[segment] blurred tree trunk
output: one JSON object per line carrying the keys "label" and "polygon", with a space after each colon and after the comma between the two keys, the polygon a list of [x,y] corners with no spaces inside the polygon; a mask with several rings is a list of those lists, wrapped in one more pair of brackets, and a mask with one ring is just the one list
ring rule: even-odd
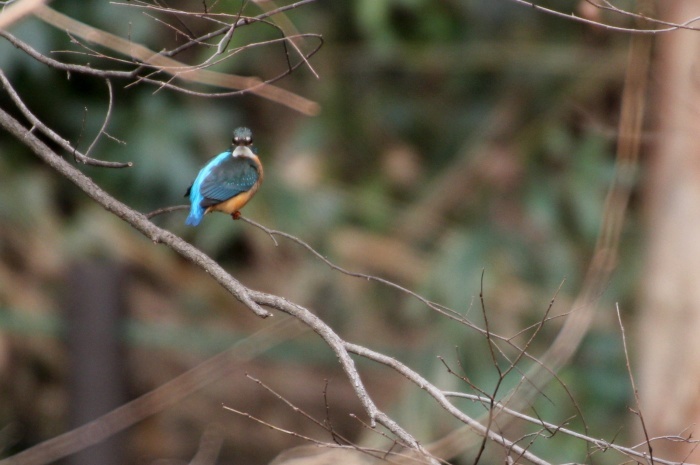
{"label": "blurred tree trunk", "polygon": [[[90,261],[77,263],[70,267],[67,278],[65,312],[67,327],[66,337],[70,368],[69,373],[70,428],[80,427],[126,402],[126,382],[123,350],[119,338],[119,327],[125,312],[123,272],[119,266],[109,262]],[[69,465],[118,465],[123,463],[123,435],[116,435],[98,444],[80,451],[64,462]]]}
{"label": "blurred tree trunk", "polygon": [[[640,357],[637,376],[644,418],[650,437],[677,434],[689,435],[700,421],[700,279],[700,32],[683,30],[658,36],[654,73],[655,92],[649,109],[655,124],[646,197],[648,208],[648,252],[640,304],[640,324],[637,339]],[[678,24],[700,15],[700,0],[663,0],[657,3],[660,17]],[[700,448],[691,453],[692,447],[686,443],[659,441],[653,443],[655,456],[694,463],[700,462]]]}

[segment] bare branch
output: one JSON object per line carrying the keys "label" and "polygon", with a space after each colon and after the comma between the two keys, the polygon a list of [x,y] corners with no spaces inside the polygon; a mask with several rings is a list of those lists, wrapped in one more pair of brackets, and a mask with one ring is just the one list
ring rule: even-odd
{"label": "bare branch", "polygon": [[175,235],[154,225],[142,214],[131,209],[108,194],[90,179],[55,153],[40,140],[0,108],[0,125],[24,143],[40,158],[50,166],[72,182],[107,210],[124,220],[155,243],[162,243],[167,245],[186,259],[208,271],[215,280],[258,316],[265,318],[272,315],[251,299],[248,289],[230,275],[217,263],[205,254]]}
{"label": "bare branch", "polygon": [[309,442],[315,443],[319,445],[325,445],[326,443],[314,439],[300,434],[292,430],[285,429],[274,425],[261,419],[254,416],[247,412],[241,411],[226,405],[221,406],[226,410],[230,411],[244,417],[254,421],[270,429],[284,434],[302,439]]}
{"label": "bare branch", "polygon": [[150,212],[144,215],[148,219],[154,218],[156,216],[167,213],[175,211],[186,210],[190,210],[190,205],[177,205],[175,206],[165,207]]}
{"label": "bare branch", "polygon": [[[632,34],[646,34],[651,35],[683,29],[687,29],[696,31],[700,30],[699,28],[693,27],[690,25],[700,21],[700,17],[693,18],[685,22],[678,24],[670,23],[645,17],[645,16],[629,12],[624,13],[628,15],[639,19],[643,19],[650,22],[669,26],[670,27],[655,29],[630,28],[611,25],[578,16],[573,13],[566,13],[539,5],[531,1],[525,0],[509,0],[511,1],[531,8],[537,11],[570,20],[602,28],[607,30]],[[616,12],[620,13],[624,10],[613,8]],[[602,5],[594,4],[594,6],[602,8]]]}
{"label": "bare branch", "polygon": [[154,66],[183,80],[221,87],[235,89],[255,94],[309,115],[317,114],[319,110],[318,104],[288,91],[268,84],[258,78],[219,73],[213,71],[193,68],[162,54],[157,53],[142,45],[137,44],[118,36],[85,24],[45,6],[34,11],[35,16],[50,24],[75,36],[102,46],[132,58],[138,62]]}
{"label": "bare branch", "polygon": [[106,112],[104,121],[98,133],[86,151],[86,156],[89,155],[93,148],[99,140],[100,136],[106,133],[105,131],[107,126],[109,122],[112,111],[113,105],[113,91],[111,81],[108,79],[105,80],[108,90],[109,98],[108,103],[108,107]]}
{"label": "bare branch", "polygon": [[441,390],[433,385],[420,375],[396,359],[355,344],[345,343],[347,350],[351,352],[384,365],[393,369],[405,377],[432,396],[438,403],[443,408],[456,418],[463,422],[470,428],[478,434],[482,436],[486,436],[494,442],[508,449],[511,449],[537,465],[548,465],[548,462],[527,451],[508,439],[492,430],[488,429],[476,420],[465,414],[453,405]]}
{"label": "bare branch", "polygon": [[618,303],[616,306],[616,312],[620,329],[628,374],[629,374],[630,382],[632,388],[637,410],[635,412],[639,419],[646,441],[647,448],[649,453],[648,458],[650,461],[651,465],[654,465],[654,459],[653,450],[649,435],[641,408],[639,393],[636,385],[631,367],[624,326],[622,320]]}
{"label": "bare branch", "polygon": [[[60,145],[63,149],[72,154],[74,158],[84,164],[102,167],[117,168],[124,168],[133,166],[132,162],[123,163],[121,162],[112,162],[97,160],[89,157],[81,153],[67,141],[39,120],[26,106],[2,71],[0,69],[0,82],[8,93],[12,100],[31,124],[38,129],[53,141]],[[109,111],[108,111],[103,128],[100,132],[101,134],[108,121]],[[110,103],[111,101],[111,86],[110,88]]]}
{"label": "bare branch", "polygon": [[36,60],[46,65],[58,70],[66,71],[69,76],[72,72],[95,76],[103,78],[114,78],[131,79],[138,75],[138,69],[131,71],[103,70],[81,65],[75,64],[64,63],[46,56],[40,53],[27,44],[8,32],[0,30],[0,36],[8,40],[11,44]]}
{"label": "bare branch", "polygon": [[[167,8],[160,5],[155,5],[142,2],[128,2],[128,3],[112,1],[111,4],[124,7],[146,9],[182,16],[193,16],[199,18],[215,18],[220,17],[230,19],[237,19],[235,26],[237,27],[242,26],[271,17],[277,14],[286,12],[317,1],[318,0],[302,0],[266,11],[262,14],[252,17],[242,17],[238,14],[223,13],[193,12],[180,9]],[[214,31],[202,40],[205,40],[225,33],[229,26],[218,31]]]}
{"label": "bare branch", "polygon": [[[295,412],[300,414],[321,428],[328,431],[334,439],[339,439],[346,445],[350,445],[351,441],[344,437],[335,433],[327,420],[323,422],[316,419],[312,416],[295,405],[290,401],[258,379],[248,374],[245,376],[269,392],[289,407]],[[295,432],[293,435],[299,436]],[[326,406],[328,409],[328,405],[326,402]]]}
{"label": "bare branch", "polygon": [[[269,228],[245,216],[240,216],[239,220],[246,222],[268,234],[277,246],[276,236],[285,238],[301,246],[332,269],[348,276],[378,283],[397,290],[416,299],[435,311],[476,331],[485,337],[498,339],[514,348],[517,352],[517,361],[525,357],[539,364],[537,359],[527,353],[527,348],[547,322],[555,318],[561,318],[567,314],[554,317],[549,316],[557,294],[561,289],[561,285],[550,301],[543,318],[538,322],[518,333],[534,328],[533,334],[529,337],[525,347],[520,347],[513,342],[515,336],[507,337],[500,336],[479,327],[454,310],[438,303],[429,300],[419,294],[392,281],[376,276],[348,270],[334,263],[301,239],[285,232]],[[149,219],[162,214],[189,209],[190,205],[178,205],[157,209],[144,215]],[[503,353],[499,347],[499,352]],[[516,362],[511,364],[515,366]]]}
{"label": "bare branch", "polygon": [[411,435],[375,405],[366,390],[344,341],[324,322],[306,308],[277,296],[249,289],[229,274],[215,261],[178,236],[151,223],[146,216],[131,209],[108,194],[90,179],[55,153],[28,130],[20,125],[12,116],[0,109],[0,125],[17,138],[25,143],[37,156],[62,175],[68,179],[108,211],[122,219],[155,243],[165,244],[184,258],[201,268],[209,274],[227,291],[259,317],[265,318],[272,315],[263,306],[275,309],[293,316],[304,323],[321,337],[336,354],[342,367],[350,381],[352,387],[370,419],[371,425],[381,424],[415,450],[423,452],[422,446]]}
{"label": "bare branch", "polygon": [[[602,451],[612,449],[633,459],[640,459],[644,460],[648,459],[648,455],[642,452],[636,450],[632,447],[626,447],[615,444],[613,441],[607,441],[589,436],[567,428],[561,425],[557,425],[522,413],[518,411],[505,406],[502,402],[498,402],[494,404],[494,408],[500,410],[509,415],[522,420],[538,425],[542,426],[548,430],[556,433],[560,432],[567,435],[584,441],[597,448]],[[445,391],[444,396],[451,397],[463,398],[484,403],[489,403],[489,398],[487,397],[459,392]],[[679,465],[683,462],[678,462],[655,458],[656,464],[671,465]],[[679,439],[683,442],[700,443],[698,440],[692,440],[678,436],[674,438],[670,436],[656,439]]]}
{"label": "bare branch", "polygon": [[322,320],[305,308],[280,297],[258,291],[248,290],[248,294],[251,300],[258,304],[273,308],[293,316],[301,321],[319,335],[331,348],[336,354],[343,370],[350,379],[350,383],[368,415],[372,428],[377,423],[381,424],[414,449],[422,451],[420,444],[407,432],[386,414],[377,408],[365,389],[345,342],[327,325]]}
{"label": "bare branch", "polygon": [[[320,79],[318,74],[309,62],[305,54],[301,50],[298,45],[295,37],[300,36],[293,24],[289,20],[286,15],[282,13],[282,14],[273,17],[273,21],[287,39],[288,38],[289,42],[307,66],[316,79]],[[278,9],[273,1],[268,1],[264,2],[255,2],[256,5],[267,12]]]}
{"label": "bare branch", "polygon": [[625,10],[617,7],[607,0],[601,0],[601,3],[597,3],[591,0],[583,0],[599,9],[616,13],[623,16],[626,16],[645,23],[658,24],[670,27],[669,31],[659,31],[662,32],[668,32],[672,30],[681,29],[697,31],[700,29],[695,27],[691,27],[690,24],[699,21],[700,17],[692,19],[682,24],[678,24],[651,17],[646,15]]}

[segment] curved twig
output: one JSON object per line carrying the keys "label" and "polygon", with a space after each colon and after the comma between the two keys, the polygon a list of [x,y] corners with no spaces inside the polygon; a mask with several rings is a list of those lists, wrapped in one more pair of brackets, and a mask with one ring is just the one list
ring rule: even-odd
{"label": "curved twig", "polygon": [[103,123],[99,131],[86,151],[85,156],[88,156],[103,134],[106,134],[105,130],[109,122],[111,116],[113,105],[113,91],[111,82],[109,79],[105,79],[106,84],[108,89],[108,106]]}
{"label": "curved twig", "polygon": [[[578,16],[573,13],[567,13],[542,6],[531,1],[525,0],[509,0],[544,13],[573,21],[603,28],[607,30],[632,34],[649,34],[651,35],[675,31],[681,29],[687,29],[696,31],[700,31],[700,28],[691,27],[690,25],[700,21],[700,17],[693,18],[680,24],[669,23],[628,12],[629,15],[651,22],[670,26],[665,28],[655,29],[631,28],[611,25]],[[618,13],[625,10],[616,9]],[[602,8],[599,4],[594,6]]]}
{"label": "curved twig", "polygon": [[190,205],[183,204],[185,205],[179,205],[161,208],[150,212],[145,214],[146,219],[151,219],[159,215],[172,212],[174,211],[187,210],[190,208]]}
{"label": "curved twig", "polygon": [[6,39],[14,46],[41,63],[58,70],[65,71],[68,73],[77,73],[105,78],[112,78],[131,79],[138,75],[139,69],[129,71],[107,70],[98,69],[87,66],[76,64],[66,63],[53,59],[42,54],[15,36],[6,31],[0,30],[0,36]]}
{"label": "curved twig", "polygon": [[602,3],[597,3],[591,0],[583,0],[587,3],[599,9],[619,14],[623,16],[627,16],[646,23],[657,24],[668,26],[671,30],[682,29],[696,31],[700,30],[699,28],[688,26],[694,22],[697,22],[700,18],[696,17],[681,24],[674,23],[645,15],[621,9],[617,7],[607,0],[601,0]]}
{"label": "curved twig", "polygon": [[[75,159],[81,163],[94,166],[113,168],[124,168],[133,166],[133,162],[113,162],[98,160],[87,156],[81,153],[66,140],[56,133],[37,118],[26,106],[2,71],[0,69],[0,81],[12,100],[22,113],[33,126],[37,128],[48,137],[59,145],[65,150],[73,155]],[[107,117],[103,126],[103,130],[107,123],[108,117]],[[111,95],[111,85],[110,87],[110,97]]]}

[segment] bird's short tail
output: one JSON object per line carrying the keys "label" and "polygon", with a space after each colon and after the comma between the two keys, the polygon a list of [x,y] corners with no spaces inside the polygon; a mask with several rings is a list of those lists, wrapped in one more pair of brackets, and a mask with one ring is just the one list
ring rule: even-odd
{"label": "bird's short tail", "polygon": [[189,215],[186,220],[185,224],[188,225],[193,226],[197,226],[201,221],[204,214],[204,213],[203,209],[192,208]]}

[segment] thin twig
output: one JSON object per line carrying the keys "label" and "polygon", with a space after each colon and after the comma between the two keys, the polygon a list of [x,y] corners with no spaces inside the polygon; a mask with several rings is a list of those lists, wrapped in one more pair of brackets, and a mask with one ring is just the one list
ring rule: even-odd
{"label": "thin twig", "polygon": [[[171,74],[175,71],[180,71],[189,67],[165,55],[157,53],[144,46],[118,36],[85,24],[46,6],[42,6],[34,12],[36,16],[47,23],[71,34],[128,56],[140,62],[156,66]],[[266,84],[260,79],[221,73],[208,70],[194,70],[190,72],[177,74],[179,78],[187,81],[246,91],[279,103],[309,115],[317,114],[319,110],[318,104],[283,89]]]}
{"label": "thin twig", "polygon": [[[557,425],[525,414],[505,406],[502,402],[497,402],[494,407],[513,417],[538,425],[542,426],[550,430],[563,433],[574,438],[579,439],[603,451],[608,449],[612,449],[633,459],[642,459],[646,460],[648,457],[645,453],[635,450],[635,447],[626,447],[614,444],[614,440],[607,441],[589,436],[567,428],[561,425]],[[462,398],[485,403],[490,402],[488,397],[458,392],[444,391],[444,396],[451,397]],[[684,462],[678,462],[656,458],[656,463],[666,465],[679,465]],[[677,436],[675,438],[685,442],[699,444],[700,440],[696,440]],[[653,438],[654,439],[673,439],[673,437],[669,436],[661,438]]]}
{"label": "thin twig", "polygon": [[398,284],[383,278],[371,275],[348,270],[335,264],[304,241],[297,237],[287,233],[269,228],[241,215],[240,219],[258,228],[271,236],[276,236],[283,237],[301,246],[332,269],[352,277],[360,278],[364,280],[377,282],[400,291],[417,299],[430,308],[453,319],[469,324],[473,329],[477,329],[483,333],[482,329],[470,323],[455,311],[429,300],[417,293]]}
{"label": "thin twig", "polygon": [[109,79],[105,79],[108,90],[109,99],[108,100],[108,106],[103,123],[98,133],[86,151],[85,155],[88,156],[98,141],[101,135],[105,134],[106,128],[109,122],[113,107],[113,91],[111,82]]}
{"label": "thin twig", "polygon": [[639,418],[646,441],[646,443],[649,454],[647,458],[650,460],[651,465],[654,465],[654,460],[653,450],[644,418],[641,408],[641,404],[638,391],[633,374],[630,361],[626,340],[626,336],[618,303],[615,307],[621,335],[625,357],[627,370],[629,375],[630,383],[632,388],[637,410],[634,412]]}
{"label": "thin twig", "polygon": [[[485,269],[482,269],[480,284],[479,300],[480,300],[482,314],[484,321],[486,341],[491,358],[491,361],[499,376],[492,393],[489,397],[489,404],[487,421],[485,427],[487,433],[491,430],[494,419],[494,411],[493,407],[497,393],[504,379],[504,376],[501,370],[500,365],[494,350],[494,344],[491,338],[491,334],[483,290]],[[476,456],[473,462],[474,465],[478,464],[485,450],[489,434],[484,434]]]}
{"label": "thin twig", "polygon": [[79,161],[84,164],[102,167],[115,168],[124,168],[133,166],[133,162],[112,162],[97,160],[81,153],[68,142],[39,120],[26,106],[2,71],[0,69],[0,81],[12,100],[22,113],[33,126],[37,128],[44,134],[74,156]]}
{"label": "thin twig", "polygon": [[296,413],[300,414],[307,419],[321,428],[329,432],[334,440],[340,439],[345,444],[338,444],[341,445],[352,445],[352,442],[348,439],[334,432],[329,421],[319,421],[307,412],[293,404],[292,402],[258,379],[246,373],[246,377],[254,382],[273,395],[279,400],[284,403]]}
{"label": "thin twig", "polygon": [[402,363],[395,359],[356,344],[346,343],[347,350],[351,352],[389,367],[393,369],[401,374],[420,388],[424,390],[436,400],[438,404],[456,418],[463,422],[470,428],[480,435],[486,435],[494,442],[506,448],[511,448],[518,454],[522,453],[526,459],[538,465],[549,465],[548,462],[524,449],[508,439],[492,430],[488,430],[476,420],[467,415],[453,405],[448,399],[443,392],[420,375]]}
{"label": "thin twig", "polygon": [[316,440],[310,437],[303,435],[292,430],[285,429],[274,425],[259,418],[247,412],[241,411],[234,408],[226,405],[222,405],[222,408],[254,421],[274,431],[305,440],[306,441],[311,442],[318,445],[327,445],[327,443],[323,441]]}
{"label": "thin twig", "polygon": [[[316,79],[320,79],[319,75],[312,66],[305,55],[296,43],[297,42],[295,36],[298,36],[297,31],[284,13],[272,18],[272,20],[285,37],[288,38],[291,45],[305,63],[310,71]],[[267,11],[277,9],[275,3],[272,1],[267,1],[265,2],[255,2],[258,7]],[[275,8],[271,7],[272,4]]]}
{"label": "thin twig", "polygon": [[[204,92],[196,91],[168,82],[141,76],[133,83],[126,87],[142,82],[154,84],[160,88],[167,88],[188,95],[209,98],[220,98],[244,95],[258,90],[263,87],[281,80],[304,63],[299,62],[277,75],[264,81],[251,78],[250,86],[239,90],[224,92]],[[295,94],[280,92],[280,88],[274,87],[266,92],[271,100],[284,99],[288,102],[286,105],[309,115],[316,115],[321,110],[317,104]],[[213,73],[202,77],[202,81],[214,86],[227,87],[235,87],[234,85],[230,85],[215,72],[188,67],[187,73]],[[323,40],[321,36],[313,34],[304,34],[305,37],[313,37],[319,40],[318,45],[307,54],[307,58],[318,52],[323,44]],[[185,70],[172,74],[171,80],[177,77],[183,77]],[[162,68],[155,67],[155,72],[164,72]]]}
{"label": "thin twig", "polygon": [[165,207],[150,212],[145,214],[146,219],[151,219],[159,215],[175,211],[186,210],[190,210],[190,205],[177,205],[175,206]]}
{"label": "thin twig", "polygon": [[638,20],[645,23],[658,24],[670,27],[670,28],[681,29],[696,31],[700,30],[699,28],[691,27],[688,25],[700,20],[700,17],[693,18],[685,23],[681,24],[674,23],[645,15],[621,9],[617,7],[607,0],[602,0],[602,3],[597,3],[591,0],[583,0],[587,3],[599,9],[609,11]]}
{"label": "thin twig", "polygon": [[[6,31],[0,30],[0,36],[8,40],[12,45],[21,50],[31,57],[40,62],[55,69],[66,71],[70,77],[70,73],[77,73],[105,78],[111,78],[132,79],[138,74],[139,70],[125,71],[96,69],[91,67],[77,64],[64,63],[46,56],[40,53],[29,45],[19,39],[15,36]],[[130,60],[128,63],[132,63]]]}
{"label": "thin twig", "polygon": [[[657,29],[631,28],[610,25],[597,21],[578,16],[573,13],[566,13],[539,5],[533,2],[525,0],[509,0],[511,1],[531,8],[537,11],[569,20],[603,28],[607,30],[632,34],[645,34],[652,35],[662,33],[675,31],[679,29],[688,29],[697,31],[700,30],[689,25],[700,21],[700,17],[693,18],[683,23],[678,24],[674,24],[670,27]],[[654,21],[663,24],[667,24],[660,21]]]}

